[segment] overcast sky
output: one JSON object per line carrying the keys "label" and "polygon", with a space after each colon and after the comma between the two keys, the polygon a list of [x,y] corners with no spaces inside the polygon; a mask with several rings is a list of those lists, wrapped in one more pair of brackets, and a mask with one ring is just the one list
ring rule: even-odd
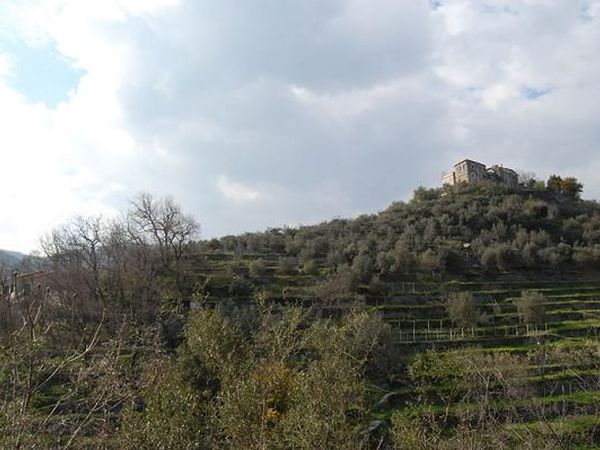
{"label": "overcast sky", "polygon": [[173,196],[187,212],[197,215],[205,238],[382,210],[394,200],[407,200],[418,185],[438,186],[443,171],[464,157],[534,172],[542,179],[553,173],[577,176],[584,184],[586,198],[600,198],[600,0],[12,0],[1,0],[0,13],[0,248],[27,252],[35,248],[41,234],[75,214],[115,214],[139,191]]}

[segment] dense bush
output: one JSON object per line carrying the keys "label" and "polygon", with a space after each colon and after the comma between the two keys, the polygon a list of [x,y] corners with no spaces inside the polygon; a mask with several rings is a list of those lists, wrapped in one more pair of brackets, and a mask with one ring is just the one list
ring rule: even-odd
{"label": "dense bush", "polygon": [[250,277],[257,279],[262,277],[266,274],[267,270],[265,262],[261,259],[257,259],[250,262],[248,266],[249,272]]}
{"label": "dense bush", "polygon": [[294,257],[280,257],[278,263],[277,269],[279,274],[286,275],[290,275],[294,274],[297,270],[297,259]]}
{"label": "dense bush", "polygon": [[218,310],[199,310],[190,317],[185,344],[173,360],[155,362],[147,367],[139,393],[145,405],[142,411],[127,411],[120,439],[127,448],[179,448],[183,449],[216,448],[254,449],[273,448],[360,448],[365,438],[355,421],[366,414],[366,395],[363,374],[373,363],[383,327],[380,319],[364,311],[354,311],[347,314],[339,321],[308,321],[311,312],[298,308],[273,309],[258,304],[256,328],[246,335],[236,322],[227,318]]}

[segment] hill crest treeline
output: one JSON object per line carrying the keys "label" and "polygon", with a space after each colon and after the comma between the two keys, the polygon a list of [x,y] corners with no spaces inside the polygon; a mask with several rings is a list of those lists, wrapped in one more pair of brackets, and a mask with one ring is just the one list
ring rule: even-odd
{"label": "hill crest treeline", "polygon": [[600,205],[595,201],[581,200],[578,196],[547,189],[512,189],[488,186],[460,186],[449,189],[417,189],[409,202],[396,202],[380,213],[360,216],[354,219],[336,219],[316,225],[296,228],[278,228],[259,233],[249,233],[201,242],[203,252],[233,252],[239,254],[278,254],[284,257],[295,258],[300,268],[314,259],[324,260],[327,267],[333,271],[347,266],[364,282],[374,277],[414,276],[420,273],[445,272],[456,274],[464,271],[481,270],[488,272],[512,270],[558,270],[574,266],[583,269],[596,267],[600,260]]}

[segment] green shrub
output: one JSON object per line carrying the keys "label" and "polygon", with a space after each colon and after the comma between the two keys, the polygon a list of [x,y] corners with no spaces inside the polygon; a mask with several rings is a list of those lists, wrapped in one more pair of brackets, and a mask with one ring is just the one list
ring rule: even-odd
{"label": "green shrub", "polygon": [[306,275],[314,276],[319,274],[319,269],[317,264],[315,260],[313,259],[307,259],[309,260],[305,261],[302,267],[302,273]]}
{"label": "green shrub", "polygon": [[297,259],[293,257],[280,257],[278,263],[277,270],[279,274],[284,275],[291,275],[297,272]]}
{"label": "green shrub", "polygon": [[267,271],[265,262],[261,259],[257,259],[250,262],[248,266],[249,270],[249,273],[250,277],[257,279],[258,278],[264,277]]}

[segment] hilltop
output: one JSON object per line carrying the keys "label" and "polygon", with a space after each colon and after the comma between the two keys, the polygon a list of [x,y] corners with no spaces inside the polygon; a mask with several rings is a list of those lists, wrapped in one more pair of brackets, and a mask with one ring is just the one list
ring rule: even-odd
{"label": "hilltop", "polygon": [[581,200],[577,194],[542,188],[512,188],[490,185],[461,185],[439,189],[418,188],[409,202],[396,202],[378,214],[360,216],[354,219],[335,219],[318,225],[295,228],[270,229],[262,233],[249,233],[200,243],[200,253],[231,253],[239,256],[261,254],[289,258],[288,264],[297,264],[299,269],[309,269],[314,263],[331,271],[349,270],[365,283],[376,277],[387,279],[416,279],[443,274],[462,276],[513,271],[527,272],[595,269],[600,261],[600,206],[597,202]]}

